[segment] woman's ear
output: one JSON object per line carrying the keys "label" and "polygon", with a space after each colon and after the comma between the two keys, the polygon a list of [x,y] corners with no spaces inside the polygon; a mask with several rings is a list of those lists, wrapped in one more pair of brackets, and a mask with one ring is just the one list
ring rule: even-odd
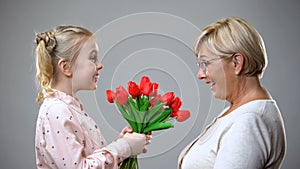
{"label": "woman's ear", "polygon": [[67,60],[63,59],[59,60],[58,64],[58,68],[61,73],[68,77],[71,77],[72,76],[72,72],[70,64]]}
{"label": "woman's ear", "polygon": [[240,53],[236,53],[233,57],[233,61],[235,70],[235,74],[238,75],[240,74],[243,68],[244,64],[244,56]]}

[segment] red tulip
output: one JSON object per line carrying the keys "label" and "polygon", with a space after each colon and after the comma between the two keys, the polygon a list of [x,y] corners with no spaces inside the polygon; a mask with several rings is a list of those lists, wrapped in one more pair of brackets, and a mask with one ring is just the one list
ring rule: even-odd
{"label": "red tulip", "polygon": [[176,119],[178,122],[182,122],[186,120],[190,117],[190,111],[186,110],[180,110],[176,112],[177,119],[176,117]]}
{"label": "red tulip", "polygon": [[111,90],[106,90],[106,93],[107,99],[109,103],[113,103],[115,101],[113,100],[115,97],[115,95],[113,91]]}
{"label": "red tulip", "polygon": [[169,106],[172,102],[174,98],[174,92],[169,92],[165,93],[162,97],[161,95],[161,102],[166,102],[166,105]]}
{"label": "red tulip", "polygon": [[171,113],[170,117],[177,117],[177,111],[172,111],[172,113]]}
{"label": "red tulip", "polygon": [[144,75],[141,79],[140,84],[140,89],[143,90],[145,83],[150,82],[150,81],[149,77],[145,76]]}
{"label": "red tulip", "polygon": [[151,93],[150,92],[150,96],[151,96],[155,97],[158,93],[158,89],[159,85],[157,83],[153,82],[152,85],[153,89]]}
{"label": "red tulip", "polygon": [[172,112],[175,112],[179,110],[182,104],[182,103],[179,97],[176,97],[172,102],[169,107],[174,111]]}
{"label": "red tulip", "polygon": [[143,94],[147,96],[149,96],[153,89],[153,86],[151,82],[147,82],[145,83],[144,84],[142,90],[141,88],[142,94]]}
{"label": "red tulip", "polygon": [[135,83],[136,82],[130,81],[128,83],[128,91],[129,93],[132,97],[134,99],[137,97],[141,96],[141,93],[142,95],[140,88],[139,90],[139,86]]}
{"label": "red tulip", "polygon": [[156,96],[151,98],[150,100],[150,104],[151,106],[155,106],[156,105],[158,100],[161,96],[159,94],[157,95]]}
{"label": "red tulip", "polygon": [[128,94],[124,87],[122,86],[118,86],[120,87],[116,88],[116,92],[115,97],[117,102],[121,105],[123,105],[127,103],[128,101]]}
{"label": "red tulip", "polygon": [[149,96],[153,89],[152,83],[150,81],[149,77],[145,76],[144,75],[141,79],[140,84],[140,89],[142,93],[143,94],[147,96]]}

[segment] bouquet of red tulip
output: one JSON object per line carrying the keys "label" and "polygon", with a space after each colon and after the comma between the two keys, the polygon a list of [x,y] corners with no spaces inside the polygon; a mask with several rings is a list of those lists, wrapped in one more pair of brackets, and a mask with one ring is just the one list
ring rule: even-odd
{"label": "bouquet of red tulip", "polygon": [[[107,99],[109,103],[115,103],[119,110],[122,115],[130,125],[134,132],[141,133],[145,134],[151,131],[167,129],[175,126],[168,121],[175,119],[179,122],[183,122],[190,117],[190,112],[187,110],[181,110],[180,108],[182,104],[180,98],[175,96],[173,92],[168,92],[162,95],[158,94],[158,84],[150,81],[149,77],[143,76],[140,81],[139,85],[132,81],[128,81],[128,93],[123,86],[117,87],[115,92],[111,90],[106,90]],[[137,157],[131,157],[124,160],[120,165],[120,169],[138,169],[138,164]]]}

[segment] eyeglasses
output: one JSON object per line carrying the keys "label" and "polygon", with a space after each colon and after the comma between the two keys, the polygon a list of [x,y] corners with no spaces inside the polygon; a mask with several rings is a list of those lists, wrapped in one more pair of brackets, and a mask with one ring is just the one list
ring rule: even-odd
{"label": "eyeglasses", "polygon": [[197,66],[199,67],[204,71],[206,71],[208,65],[212,63],[213,61],[218,60],[223,58],[220,57],[218,58],[214,58],[210,60],[206,61],[200,61],[198,57],[197,60]]}
{"label": "eyeglasses", "polygon": [[[208,65],[212,63],[213,61],[217,60],[222,59],[222,57],[214,58],[210,60],[206,61],[200,61],[200,59],[198,56],[197,61],[197,66],[199,67],[204,71],[206,71]],[[234,53],[230,56],[232,57],[237,53]]]}

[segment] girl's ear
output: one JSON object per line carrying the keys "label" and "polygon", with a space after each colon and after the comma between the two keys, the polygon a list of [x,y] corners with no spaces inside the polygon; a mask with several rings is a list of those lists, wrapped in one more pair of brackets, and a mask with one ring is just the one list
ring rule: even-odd
{"label": "girl's ear", "polygon": [[68,77],[71,77],[72,76],[72,72],[70,64],[67,60],[63,59],[59,60],[58,64],[58,68],[61,73]]}
{"label": "girl's ear", "polygon": [[235,70],[235,74],[238,75],[240,74],[243,68],[244,64],[244,56],[240,53],[236,53],[233,57],[233,61]]}

